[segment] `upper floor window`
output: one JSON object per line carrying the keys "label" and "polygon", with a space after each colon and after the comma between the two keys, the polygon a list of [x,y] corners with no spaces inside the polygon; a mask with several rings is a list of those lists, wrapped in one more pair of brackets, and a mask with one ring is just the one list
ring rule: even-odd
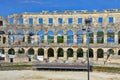
{"label": "upper floor window", "polygon": [[23,18],[19,18],[19,24],[23,24]]}
{"label": "upper floor window", "polygon": [[91,24],[93,22],[93,18],[89,18]]}
{"label": "upper floor window", "polygon": [[82,18],[78,18],[78,24],[82,24]]}
{"label": "upper floor window", "polygon": [[10,18],[9,20],[10,24],[13,24],[14,22],[14,18]]}
{"label": "upper floor window", "polygon": [[101,17],[98,18],[98,23],[103,23],[103,18]]}
{"label": "upper floor window", "polygon": [[73,19],[72,18],[68,18],[68,24],[72,24],[73,23]]}
{"label": "upper floor window", "polygon": [[109,17],[109,23],[114,23],[114,18],[113,17]]}
{"label": "upper floor window", "polygon": [[43,18],[39,18],[39,24],[43,24]]}
{"label": "upper floor window", "polygon": [[49,18],[49,24],[53,24],[53,18]]}
{"label": "upper floor window", "polygon": [[3,26],[3,21],[0,21],[0,26]]}
{"label": "upper floor window", "polygon": [[61,24],[63,23],[63,19],[62,18],[58,18],[58,23]]}
{"label": "upper floor window", "polygon": [[33,18],[29,18],[29,24],[33,24]]}

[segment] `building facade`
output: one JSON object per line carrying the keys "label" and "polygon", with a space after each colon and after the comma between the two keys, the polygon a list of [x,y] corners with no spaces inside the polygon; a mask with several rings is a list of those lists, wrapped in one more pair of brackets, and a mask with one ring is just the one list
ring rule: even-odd
{"label": "building facade", "polygon": [[[113,59],[114,61],[119,62],[120,58],[120,12],[117,8],[113,10],[104,10],[103,12],[99,12],[96,10],[92,11],[94,12],[89,12],[85,10],[77,11],[67,11],[59,12],[55,11],[53,12],[43,11],[40,13],[32,13],[14,14],[7,17],[9,18],[5,18],[1,16],[0,17],[0,53],[1,61],[10,62],[25,62],[34,61],[42,59],[47,60],[51,62],[55,60],[62,61],[67,61],[71,62],[74,61],[78,61],[78,62],[86,59],[87,57],[87,52],[89,48],[89,56],[91,61],[104,61],[106,60],[108,55],[111,55],[111,60]],[[87,20],[89,20],[88,22],[87,24]]]}

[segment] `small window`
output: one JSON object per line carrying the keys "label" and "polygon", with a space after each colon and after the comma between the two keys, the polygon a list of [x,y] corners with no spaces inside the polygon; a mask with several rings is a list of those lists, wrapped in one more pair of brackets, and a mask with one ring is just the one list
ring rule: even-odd
{"label": "small window", "polygon": [[101,17],[98,18],[98,23],[103,23],[103,18]]}
{"label": "small window", "polygon": [[90,22],[91,24],[93,20],[93,18],[89,18]]}
{"label": "small window", "polygon": [[10,24],[13,24],[14,22],[14,18],[10,18],[9,20]]}
{"label": "small window", "polygon": [[82,18],[78,18],[78,24],[82,24]]}
{"label": "small window", "polygon": [[72,24],[73,23],[73,19],[72,18],[68,18],[68,24]]}
{"label": "small window", "polygon": [[29,24],[33,24],[33,18],[29,18]]}
{"label": "small window", "polygon": [[58,23],[61,24],[63,23],[63,19],[62,18],[58,18]]}
{"label": "small window", "polygon": [[19,24],[23,24],[23,18],[19,18]]}
{"label": "small window", "polygon": [[53,18],[49,18],[49,24],[53,24]]}
{"label": "small window", "polygon": [[0,26],[3,26],[3,21],[0,21]]}
{"label": "small window", "polygon": [[113,17],[109,17],[109,23],[113,23],[114,21]]}
{"label": "small window", "polygon": [[39,24],[43,24],[43,18],[39,18]]}

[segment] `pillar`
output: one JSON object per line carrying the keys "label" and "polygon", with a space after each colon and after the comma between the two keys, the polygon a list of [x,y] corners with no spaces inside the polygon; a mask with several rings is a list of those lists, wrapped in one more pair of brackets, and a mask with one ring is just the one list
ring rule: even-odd
{"label": "pillar", "polygon": [[115,32],[115,39],[114,37],[115,41],[116,46],[118,43],[118,33]]}
{"label": "pillar", "polygon": [[48,54],[47,51],[48,53],[48,48],[44,48],[44,58],[48,59]]}
{"label": "pillar", "polygon": [[38,39],[36,38],[38,38],[37,34],[34,35],[35,43],[37,43]]}
{"label": "pillar", "polygon": [[67,60],[67,49],[64,49],[64,59]]}
{"label": "pillar", "polygon": [[29,24],[29,21],[27,17],[25,17],[24,19],[23,17],[24,23],[25,25]]}
{"label": "pillar", "polygon": [[37,25],[38,21],[37,17],[34,17],[33,20],[33,25]]}
{"label": "pillar", "polygon": [[57,43],[57,35],[55,33],[54,38],[54,43]]}
{"label": "pillar", "polygon": [[83,36],[83,44],[87,44],[86,40],[87,41],[86,31]]}
{"label": "pillar", "polygon": [[74,51],[73,55],[74,53],[74,60],[77,60],[77,51]]}
{"label": "pillar", "polygon": [[54,57],[56,61],[58,57],[57,56],[57,51],[58,50],[54,49]]}
{"label": "pillar", "polygon": [[17,17],[15,17],[14,20],[14,24],[18,24],[19,22]]}
{"label": "pillar", "polygon": [[64,44],[67,44],[67,35],[66,34],[62,35],[64,36]]}
{"label": "pillar", "polygon": [[77,44],[77,37],[75,33],[74,36],[74,44]]}
{"label": "pillar", "polygon": [[5,50],[5,62],[9,62],[8,50],[8,48],[3,49]]}
{"label": "pillar", "polygon": [[93,52],[95,53],[93,53],[94,57],[93,55],[94,60],[97,60],[97,49],[95,48]]}
{"label": "pillar", "polygon": [[97,32],[95,32],[93,36],[94,36],[93,39],[94,37],[93,41],[94,39],[94,44],[97,44]]}
{"label": "pillar", "polygon": [[87,52],[88,48],[84,48],[83,51],[83,55],[84,59],[87,59]]}
{"label": "pillar", "polygon": [[107,44],[107,34],[108,33],[104,32],[104,44]]}
{"label": "pillar", "polygon": [[44,18],[43,19],[43,24],[49,25],[48,24],[48,18],[46,17]]}
{"label": "pillar", "polygon": [[59,18],[55,17],[54,16],[53,21],[54,26],[57,26],[58,24],[58,19]]}
{"label": "pillar", "polygon": [[25,43],[28,43],[28,35],[26,34],[24,35],[25,39]]}
{"label": "pillar", "polygon": [[45,33],[44,38],[44,43],[48,43],[47,39],[47,35]]}

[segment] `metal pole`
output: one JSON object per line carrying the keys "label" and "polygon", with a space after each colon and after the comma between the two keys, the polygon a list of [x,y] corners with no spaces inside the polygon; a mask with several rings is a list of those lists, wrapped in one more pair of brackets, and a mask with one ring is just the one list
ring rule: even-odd
{"label": "metal pole", "polygon": [[88,38],[87,41],[87,49],[88,47],[87,54],[87,61],[88,73],[88,80],[90,80],[90,70],[89,57],[89,38],[88,29],[88,25],[86,30],[88,31],[86,31],[87,37]]}

